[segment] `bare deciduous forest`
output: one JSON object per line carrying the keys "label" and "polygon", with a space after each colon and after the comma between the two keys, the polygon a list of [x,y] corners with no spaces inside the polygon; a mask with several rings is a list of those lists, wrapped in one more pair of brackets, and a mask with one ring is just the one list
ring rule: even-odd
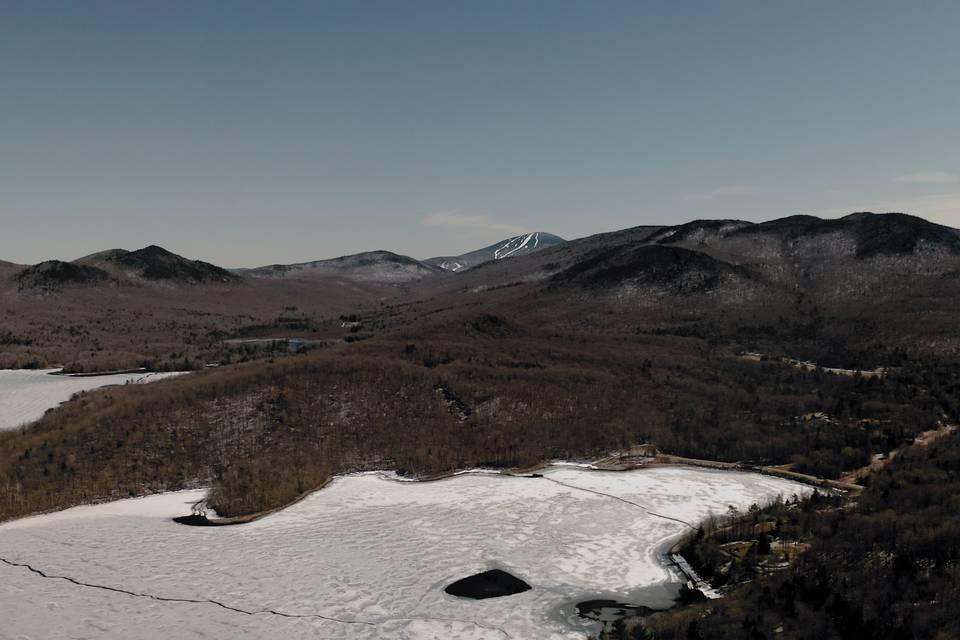
{"label": "bare deciduous forest", "polygon": [[953,638],[960,635],[960,621],[955,610],[960,597],[957,538],[960,533],[960,515],[956,503],[960,482],[960,434],[955,433],[932,446],[912,449],[895,459],[888,468],[872,476],[865,491],[851,508],[813,508],[794,518],[812,545],[790,569],[747,584],[707,609],[701,606],[654,617],[637,636],[671,639],[772,638],[796,639],[817,638],[867,639],[878,638]]}

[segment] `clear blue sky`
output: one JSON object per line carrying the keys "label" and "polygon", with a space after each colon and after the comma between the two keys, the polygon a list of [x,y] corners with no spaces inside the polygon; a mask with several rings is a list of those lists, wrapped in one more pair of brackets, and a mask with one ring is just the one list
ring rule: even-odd
{"label": "clear blue sky", "polygon": [[960,227],[960,2],[563,2],[495,1],[193,2],[0,0],[0,259],[22,262],[79,256],[105,248],[160,244],[185,255],[235,267],[297,261],[384,247],[421,258],[472,249],[522,230],[547,230],[570,238],[641,224],[671,224],[699,217],[771,218],[803,212],[833,215],[855,210],[903,210]]}

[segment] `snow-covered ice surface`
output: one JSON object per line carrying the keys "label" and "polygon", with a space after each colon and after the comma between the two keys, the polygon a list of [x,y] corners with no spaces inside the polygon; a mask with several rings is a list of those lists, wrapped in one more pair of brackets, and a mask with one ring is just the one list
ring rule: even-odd
{"label": "snow-covered ice surface", "polygon": [[[188,527],[169,520],[189,512],[189,504],[203,497],[203,491],[187,491],[85,507],[14,521],[0,527],[0,636],[12,638],[290,638],[493,639],[584,638],[586,628],[575,621],[573,603],[598,595],[626,598],[676,580],[660,560],[665,544],[706,516],[771,498],[809,492],[808,487],[769,476],[681,467],[660,467],[627,472],[606,472],[556,466],[539,478],[468,474],[433,482],[397,482],[388,474],[361,474],[338,477],[325,489],[280,512],[248,524],[224,527]],[[443,593],[446,584],[494,566],[505,569],[529,583],[533,589],[510,597],[481,600],[458,599]],[[29,566],[50,576],[64,576],[87,585],[42,575],[11,562]]]}
{"label": "snow-covered ice surface", "polygon": [[139,373],[90,376],[50,375],[59,369],[46,370],[0,370],[0,431],[13,429],[41,418],[46,410],[53,408],[66,401],[75,393],[110,385],[141,383],[150,382],[180,374],[176,372],[172,373]]}

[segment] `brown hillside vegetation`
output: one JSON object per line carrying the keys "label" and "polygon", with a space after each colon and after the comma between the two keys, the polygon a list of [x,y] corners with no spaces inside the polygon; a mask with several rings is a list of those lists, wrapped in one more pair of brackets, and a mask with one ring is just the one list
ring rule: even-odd
{"label": "brown hillside vegetation", "polygon": [[223,341],[230,338],[279,336],[321,339],[340,336],[338,316],[404,293],[396,287],[326,277],[312,281],[266,281],[252,278],[228,283],[175,285],[147,281],[139,283],[68,284],[20,291],[13,278],[0,286],[0,335],[12,336],[10,340],[0,343],[0,368],[44,367],[63,364],[71,371],[115,370],[141,366],[162,370],[202,367],[206,363],[229,362],[235,355]]}
{"label": "brown hillside vegetation", "polygon": [[[443,310],[424,314],[421,322],[336,349],[218,369],[143,387],[119,388],[88,394],[20,432],[0,434],[0,469],[3,475],[5,517],[97,499],[213,483],[215,502],[224,514],[246,513],[280,505],[322,482],[330,474],[373,465],[427,475],[473,465],[518,466],[556,457],[587,456],[639,442],[654,442],[662,450],[693,457],[771,463],[793,462],[798,469],[832,476],[864,464],[872,452],[887,451],[926,428],[945,413],[956,413],[957,368],[900,353],[897,371],[883,378],[861,378],[806,371],[776,361],[756,363],[738,358],[725,341],[678,335],[676,331],[614,330],[623,323],[575,325],[566,316],[544,326],[526,317]],[[803,421],[802,415],[821,411],[835,418],[830,424]],[[452,396],[470,408],[466,421],[449,401]]]}

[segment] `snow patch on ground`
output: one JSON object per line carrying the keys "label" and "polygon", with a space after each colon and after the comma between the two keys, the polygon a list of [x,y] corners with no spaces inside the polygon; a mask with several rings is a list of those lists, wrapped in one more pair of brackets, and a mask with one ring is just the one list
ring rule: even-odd
{"label": "snow patch on ground", "polygon": [[53,408],[66,401],[75,393],[111,385],[136,384],[151,382],[182,374],[181,372],[163,373],[151,373],[145,372],[92,376],[50,375],[59,371],[57,368],[45,370],[0,370],[0,431],[13,429],[41,418],[46,410]]}
{"label": "snow patch on ground", "polygon": [[[0,526],[0,557],[55,575],[142,595],[105,590],[38,575],[27,568],[0,562],[0,617],[7,637],[188,638],[406,638],[525,639],[584,638],[583,629],[564,622],[577,599],[592,593],[634,594],[638,588],[674,580],[662,560],[663,547],[705,517],[784,495],[808,493],[808,487],[770,476],[682,467],[660,467],[627,472],[606,472],[554,466],[537,478],[473,473],[433,482],[401,482],[380,472],[343,476],[289,508],[249,524],[226,527],[188,527],[171,522],[171,517],[187,514],[203,492],[187,491],[84,507],[14,521]],[[500,599],[468,600],[448,596],[443,590],[450,582],[490,568],[502,568],[532,585],[531,591]]]}

